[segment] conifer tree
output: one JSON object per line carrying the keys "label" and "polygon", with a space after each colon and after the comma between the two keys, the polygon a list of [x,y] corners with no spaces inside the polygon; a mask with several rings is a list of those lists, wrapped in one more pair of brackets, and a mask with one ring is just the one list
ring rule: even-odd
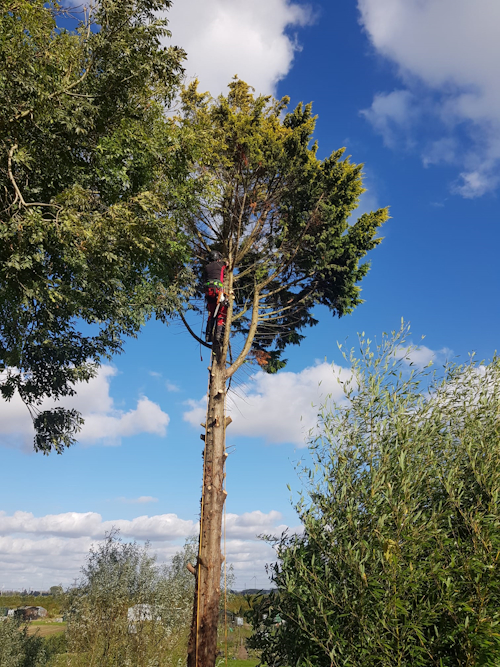
{"label": "conifer tree", "polygon": [[336,150],[323,161],[317,157],[317,144],[311,141],[316,121],[310,104],[299,106],[287,113],[288,98],[277,100],[267,96],[256,96],[248,84],[236,78],[230,83],[228,95],[214,99],[198,92],[196,82],[183,91],[181,127],[202,143],[192,177],[205,190],[196,213],[186,212],[182,222],[191,242],[193,269],[199,273],[199,298],[203,293],[203,265],[210,251],[218,250],[227,262],[224,291],[230,297],[223,339],[213,342],[205,439],[204,472],[200,540],[195,599],[188,660],[189,667],[212,667],[215,663],[220,590],[221,552],[221,524],[225,495],[223,487],[225,456],[225,399],[228,381],[243,364],[253,359],[266,372],[275,373],[287,362],[281,357],[288,344],[299,344],[307,327],[315,325],[314,307],[325,306],[334,316],[345,316],[361,303],[359,283],[368,271],[368,264],[360,260],[381,241],[376,232],[389,215],[386,209],[364,214],[356,221],[350,219],[362,193],[362,167],[343,157],[344,149]]}

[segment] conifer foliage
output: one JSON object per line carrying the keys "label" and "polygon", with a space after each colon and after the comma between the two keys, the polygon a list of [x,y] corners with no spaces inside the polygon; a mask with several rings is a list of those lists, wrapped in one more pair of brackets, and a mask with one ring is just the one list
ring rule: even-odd
{"label": "conifer foliage", "polygon": [[381,241],[375,235],[387,216],[386,208],[362,215],[357,221],[351,219],[362,193],[362,165],[352,164],[341,148],[322,160],[317,157],[317,144],[312,140],[315,123],[311,105],[300,105],[287,113],[288,97],[277,101],[268,96],[255,96],[248,84],[236,78],[230,83],[228,95],[214,100],[207,94],[199,94],[195,82],[183,94],[184,115],[183,122],[203,143],[194,177],[205,185],[205,194],[197,211],[185,218],[185,227],[193,241],[193,257],[203,261],[210,249],[218,249],[228,262],[226,287],[235,297],[229,310],[226,331],[226,347],[231,334],[241,339],[240,353],[227,370],[228,377],[252,354],[266,371],[274,372],[284,365],[281,356],[287,345],[300,343],[303,328],[317,324],[311,309],[320,303],[340,318],[361,303],[359,283],[368,271],[368,264],[360,260]]}

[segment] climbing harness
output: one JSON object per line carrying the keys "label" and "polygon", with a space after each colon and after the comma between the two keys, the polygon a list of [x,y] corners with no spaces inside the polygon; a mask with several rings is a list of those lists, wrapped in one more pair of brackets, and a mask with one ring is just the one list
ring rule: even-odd
{"label": "climbing harness", "polygon": [[218,322],[218,317],[220,309],[226,305],[227,305],[228,301],[223,289],[222,282],[219,287],[212,282],[206,284],[218,290],[217,298],[217,302],[216,306],[212,315],[210,315],[207,324],[207,342],[211,342],[215,339],[217,330]]}

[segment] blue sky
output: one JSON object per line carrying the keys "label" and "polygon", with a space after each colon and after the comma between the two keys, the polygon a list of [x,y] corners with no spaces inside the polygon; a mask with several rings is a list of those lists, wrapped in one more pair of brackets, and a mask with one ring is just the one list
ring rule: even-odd
{"label": "blue sky", "polygon": [[[500,147],[500,100],[495,69],[500,49],[494,28],[500,20],[500,7],[496,0],[469,0],[362,0],[347,2],[290,3],[285,0],[179,0],[170,11],[172,40],[188,51],[187,76],[199,76],[201,87],[217,95],[236,72],[261,92],[291,96],[291,104],[313,101],[318,118],[316,137],[321,158],[342,145],[355,162],[364,162],[366,190],[361,210],[390,205],[391,218],[383,228],[384,241],[370,256],[372,268],[362,285],[365,304],[340,321],[319,310],[320,325],[309,331],[301,347],[290,349],[288,369],[274,377],[260,376],[254,368],[241,373],[229,406],[234,422],[229,429],[227,550],[240,586],[266,585],[264,566],[274,555],[255,535],[297,525],[287,484],[296,492],[300,487],[293,465],[304,454],[305,430],[314,424],[317,405],[328,391],[338,392],[331,364],[344,365],[335,342],[355,344],[357,332],[364,331],[374,337],[398,327],[402,317],[411,323],[414,343],[426,336],[418,360],[439,362],[474,351],[482,358],[491,358],[496,348],[499,319],[498,243],[500,239],[498,199]],[[169,557],[196,528],[201,481],[201,417],[209,357],[176,322],[168,327],[153,321],[89,385],[82,387],[74,403],[88,418],[79,443],[60,457],[30,454],[31,428],[28,414],[19,402],[0,405],[0,434],[2,465],[2,512],[0,516],[0,586],[38,588],[74,580],[89,545],[113,525],[119,526],[125,539],[149,539],[161,560]]]}

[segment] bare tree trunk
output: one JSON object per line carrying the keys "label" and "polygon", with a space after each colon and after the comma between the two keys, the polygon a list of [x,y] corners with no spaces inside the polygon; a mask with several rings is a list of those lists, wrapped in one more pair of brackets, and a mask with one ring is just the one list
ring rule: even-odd
{"label": "bare tree trunk", "polygon": [[220,588],[222,557],[221,552],[221,533],[223,509],[226,495],[223,489],[225,460],[225,422],[226,368],[225,345],[214,342],[210,374],[205,449],[204,474],[202,500],[199,559],[196,571],[196,582],[193,613],[188,650],[187,667],[214,667],[216,662],[218,617],[221,592]]}

